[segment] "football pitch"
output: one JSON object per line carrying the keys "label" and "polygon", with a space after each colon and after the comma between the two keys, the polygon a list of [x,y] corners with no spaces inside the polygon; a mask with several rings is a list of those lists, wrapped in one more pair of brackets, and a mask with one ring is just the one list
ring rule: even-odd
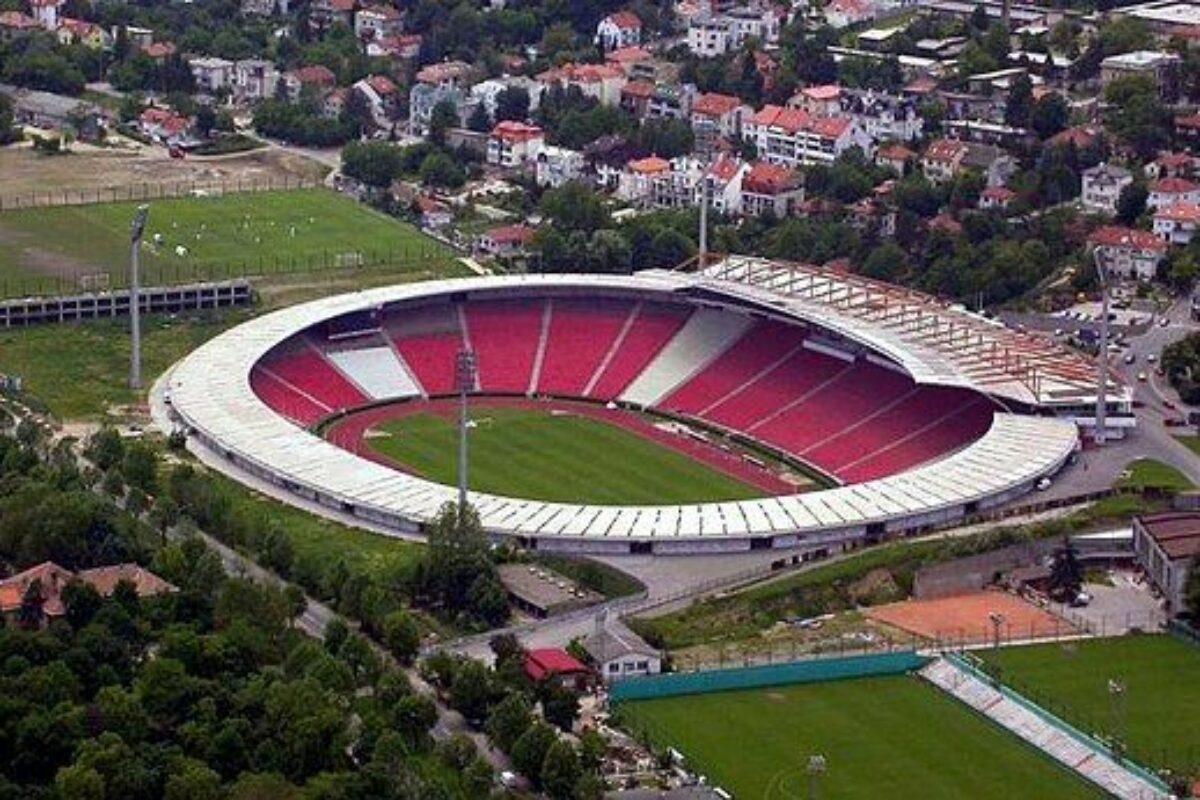
{"label": "football pitch", "polygon": [[648,734],[658,747],[676,747],[688,760],[688,766],[739,798],[759,800],[798,800],[809,797],[808,757],[824,755],[826,770],[816,781],[820,798],[946,798],[1052,800],[1102,797],[1102,793],[991,723],[978,716],[913,676],[890,676],[678,697],[621,704],[621,720],[628,728]]}
{"label": "football pitch", "polygon": [[[471,414],[474,425],[470,431],[470,486],[474,491],[554,502],[627,505],[648,505],[748,499],[764,495],[757,488],[619,426],[584,416],[549,413],[545,411],[473,405]],[[457,427],[453,419],[431,413],[422,412],[378,425],[369,436],[366,443],[378,453],[428,479],[453,485],[457,480]]]}
{"label": "football pitch", "polygon": [[[1112,735],[1117,725],[1124,724],[1128,754],[1137,762],[1149,768],[1169,768],[1178,774],[1200,776],[1200,649],[1165,635],[1139,635],[1047,645],[1013,647],[981,653],[989,664],[999,668],[999,679],[1088,733]],[[1125,685],[1123,700],[1115,704],[1108,688],[1110,679]]]}
{"label": "football pitch", "polygon": [[[398,273],[443,267],[453,259],[449,249],[421,234],[415,227],[385,216],[327,189],[252,192],[151,201],[141,258],[144,284],[174,284],[200,279],[215,280],[246,275],[288,274],[358,266],[394,265]],[[99,287],[94,276],[107,274],[109,288],[126,286],[130,222],[138,204],[121,202],[12,211],[0,214],[0,294],[8,296]],[[181,256],[176,247],[187,248]]]}

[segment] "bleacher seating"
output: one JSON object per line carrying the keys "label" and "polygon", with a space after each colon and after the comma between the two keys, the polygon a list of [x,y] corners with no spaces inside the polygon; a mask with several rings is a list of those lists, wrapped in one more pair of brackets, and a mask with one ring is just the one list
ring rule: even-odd
{"label": "bleacher seating", "polygon": [[524,394],[528,388],[540,337],[545,301],[507,301],[471,302],[466,305],[466,316],[469,339],[477,358],[478,381],[481,391],[500,394],[511,393]]}
{"label": "bleacher seating", "polygon": [[582,396],[588,384],[622,330],[636,304],[631,301],[554,299],[547,341],[537,391],[543,393],[567,396]]}
{"label": "bleacher seating", "polygon": [[251,371],[250,380],[251,388],[265,404],[281,415],[304,427],[314,423],[330,412],[329,408],[318,403],[300,393],[259,366]]}
{"label": "bleacher seating", "polygon": [[456,357],[465,345],[456,306],[447,304],[396,313],[389,317],[386,328],[396,348],[425,393],[432,396],[453,393],[456,389]]}
{"label": "bleacher seating", "polygon": [[341,371],[375,400],[394,399],[419,395],[421,391],[389,345],[359,342],[365,346],[354,348],[327,350],[326,355]]}
{"label": "bleacher seating", "polygon": [[636,377],[622,393],[620,400],[648,407],[657,405],[662,398],[698,371],[703,370],[737,341],[747,328],[754,324],[748,316],[703,308],[692,313],[682,328],[660,351],[654,359]]}
{"label": "bleacher seating", "polygon": [[590,392],[589,397],[601,399],[610,399],[618,397],[684,325],[690,314],[690,309],[680,305],[647,302],[641,305],[634,320]]}
{"label": "bleacher seating", "polygon": [[275,349],[263,359],[262,366],[274,375],[307,397],[330,409],[339,409],[361,405],[367,401],[367,396],[343,375],[301,336]]}

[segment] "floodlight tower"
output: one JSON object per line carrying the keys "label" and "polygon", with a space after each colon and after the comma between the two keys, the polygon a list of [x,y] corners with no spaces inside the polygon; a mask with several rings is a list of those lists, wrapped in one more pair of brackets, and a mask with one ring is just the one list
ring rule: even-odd
{"label": "floodlight tower", "polygon": [[707,255],[707,220],[709,197],[707,174],[707,167],[701,174],[701,189],[698,238],[697,271],[702,273],[706,267]]}
{"label": "floodlight tower", "polygon": [[1097,445],[1103,445],[1106,440],[1106,423],[1108,374],[1109,293],[1107,271],[1104,261],[1104,247],[1098,246],[1093,249],[1094,264],[1100,285],[1101,299],[1101,315],[1099,337],[1098,373],[1094,440]]}
{"label": "floodlight tower", "polygon": [[468,394],[475,389],[477,365],[477,359],[473,351],[465,349],[456,354],[456,377],[460,398],[459,450],[458,465],[458,511],[460,520],[464,519],[468,496]]}
{"label": "floodlight tower", "polygon": [[139,265],[140,248],[148,215],[148,205],[139,205],[136,210],[130,226],[131,250],[130,275],[130,294],[129,298],[131,321],[131,356],[129,382],[130,389],[141,389],[141,343],[140,320]]}

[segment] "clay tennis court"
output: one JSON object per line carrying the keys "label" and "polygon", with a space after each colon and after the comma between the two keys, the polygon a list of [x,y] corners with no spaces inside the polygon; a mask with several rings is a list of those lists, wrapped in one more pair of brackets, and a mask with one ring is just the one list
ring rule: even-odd
{"label": "clay tennis court", "polygon": [[1003,616],[999,634],[1003,640],[1037,639],[1076,633],[1076,628],[1060,617],[1018,597],[1000,591],[988,591],[927,600],[909,600],[868,609],[865,613],[872,619],[929,639],[968,643],[989,642],[994,637],[993,612]]}

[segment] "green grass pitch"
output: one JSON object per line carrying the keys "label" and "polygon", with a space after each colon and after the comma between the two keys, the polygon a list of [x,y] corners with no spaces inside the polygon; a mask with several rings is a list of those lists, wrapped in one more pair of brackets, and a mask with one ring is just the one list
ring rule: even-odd
{"label": "green grass pitch", "polygon": [[819,783],[819,797],[899,800],[905,798],[1064,800],[1102,796],[1102,792],[913,676],[893,676],[669,698],[623,704],[620,708],[621,719],[633,729],[647,732],[658,746],[673,746],[684,754],[690,766],[740,799],[789,800],[808,797],[807,757],[816,753],[826,757],[827,768]]}
{"label": "green grass pitch", "polygon": [[[618,427],[590,418],[520,409],[476,407],[471,412],[477,426],[470,431],[470,486],[475,491],[547,501],[599,504],[646,505],[746,499],[763,495],[757,489],[670,449]],[[457,435],[455,423],[437,415],[422,413],[383,424],[377,429],[388,435],[369,438],[370,445],[381,454],[431,480],[453,484],[457,479]]]}
{"label": "green grass pitch", "polygon": [[1165,635],[1142,635],[1059,644],[1005,648],[983,654],[989,663],[999,667],[1000,679],[1087,732],[1112,735],[1120,708],[1114,709],[1108,690],[1109,679],[1121,680],[1126,686],[1124,713],[1128,752],[1134,760],[1149,768],[1167,767],[1180,774],[1200,776],[1200,649]]}
{"label": "green grass pitch", "polygon": [[[399,265],[451,261],[451,251],[408,225],[372,211],[351,199],[324,189],[243,193],[151,201],[142,257],[143,283],[177,283],[200,278],[217,279],[242,275],[313,271],[331,266],[354,266],[357,252],[367,264],[393,263]],[[137,203],[119,203],[13,211],[0,214],[0,289],[15,295],[24,285],[42,291],[79,287],[81,276],[109,272],[111,287],[124,286],[128,262],[129,225]],[[176,256],[176,245],[187,247],[187,256]],[[154,247],[155,234],[162,235],[162,247]]]}

